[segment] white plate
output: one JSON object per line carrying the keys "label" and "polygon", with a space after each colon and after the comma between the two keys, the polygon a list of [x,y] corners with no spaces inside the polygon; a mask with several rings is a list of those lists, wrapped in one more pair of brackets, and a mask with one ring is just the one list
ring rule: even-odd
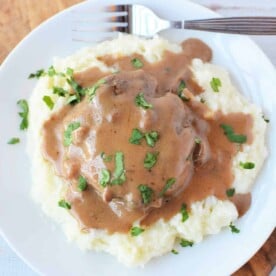
{"label": "white plate", "polygon": [[[28,98],[36,82],[26,79],[29,73],[41,68],[45,68],[50,65],[53,56],[67,56],[82,45],[71,42],[70,23],[72,15],[70,10],[82,9],[93,14],[92,9],[98,5],[100,1],[88,1],[67,10],[57,15],[43,24],[24,39],[12,52],[1,67],[0,75],[1,93],[0,108],[1,112],[0,121],[1,131],[0,142],[1,148],[0,171],[0,224],[2,234],[17,253],[35,270],[46,275],[118,275],[122,276],[147,275],[226,275],[232,273],[248,260],[264,242],[275,226],[276,174],[276,147],[272,144],[276,142],[275,119],[276,99],[275,95],[276,85],[275,69],[258,47],[248,37],[184,31],[163,32],[163,35],[174,41],[180,41],[189,36],[199,37],[208,43],[214,51],[214,62],[222,65],[230,71],[235,82],[246,96],[250,100],[261,106],[270,120],[267,143],[269,150],[269,156],[261,173],[258,178],[253,190],[253,203],[251,209],[236,225],[242,230],[238,235],[232,234],[228,229],[217,235],[206,238],[202,243],[191,248],[181,250],[179,255],[168,254],[163,257],[151,261],[145,268],[129,269],[118,263],[115,258],[103,253],[83,253],[73,244],[68,244],[61,230],[49,219],[43,215],[39,207],[33,203],[30,197],[31,180],[29,171],[30,163],[24,150],[26,142],[25,134],[18,130],[19,120],[17,113],[16,101],[21,98]],[[161,16],[173,19],[186,18],[200,18],[214,16],[213,12],[192,3],[179,0],[170,4],[165,0],[158,0],[147,4]],[[23,142],[18,145],[10,146],[5,142],[14,136],[20,136]],[[129,1],[145,3],[149,1]]]}

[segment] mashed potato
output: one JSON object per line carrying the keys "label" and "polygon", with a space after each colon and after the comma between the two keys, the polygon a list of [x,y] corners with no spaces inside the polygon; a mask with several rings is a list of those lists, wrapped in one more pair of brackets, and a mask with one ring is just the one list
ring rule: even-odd
{"label": "mashed potato", "polygon": [[[28,143],[28,150],[32,160],[32,166],[33,182],[32,193],[34,200],[40,204],[44,212],[62,226],[69,240],[74,241],[83,249],[93,249],[99,251],[105,251],[117,257],[119,261],[129,266],[138,265],[143,265],[154,257],[162,255],[172,250],[176,241],[182,238],[197,243],[201,241],[205,235],[215,234],[238,218],[238,213],[234,204],[229,201],[223,201],[211,196],[202,201],[193,203],[190,211],[188,220],[182,223],[180,214],[176,215],[166,223],[161,219],[152,225],[144,232],[136,237],[126,234],[115,233],[110,235],[104,230],[92,230],[88,233],[81,231],[77,222],[69,212],[59,207],[57,202],[65,196],[68,183],[56,176],[51,165],[41,156],[41,127],[44,121],[48,119],[52,112],[56,111],[65,104],[64,99],[51,94],[53,86],[69,88],[64,78],[56,76],[50,78],[46,76],[40,79],[29,101],[30,109],[30,127]],[[214,111],[220,110],[225,113],[236,112],[244,112],[252,115],[254,119],[253,134],[255,139],[251,145],[245,145],[242,150],[238,152],[234,159],[232,168],[235,178],[233,186],[238,193],[248,193],[261,167],[266,155],[264,140],[266,124],[262,118],[261,110],[246,100],[232,84],[227,72],[219,66],[202,62],[196,58],[192,63],[191,68],[199,84],[204,88],[205,92],[196,97],[199,102],[202,97],[210,109]],[[124,35],[115,40],[104,42],[94,47],[81,50],[71,56],[61,59],[55,59],[53,64],[56,70],[63,72],[69,67],[77,71],[81,71],[90,67],[96,66],[103,71],[113,73],[117,68],[110,68],[96,58],[100,56],[107,55],[121,56],[130,55],[136,53],[143,55],[149,62],[159,61],[162,57],[164,50],[177,52],[181,50],[180,46],[157,37],[151,40],[144,40],[136,37]],[[214,93],[209,85],[213,75],[220,78],[222,86],[219,93]],[[51,112],[42,100],[44,95],[50,95],[56,102],[54,108]],[[247,161],[255,162],[254,170],[243,170],[238,163]]]}

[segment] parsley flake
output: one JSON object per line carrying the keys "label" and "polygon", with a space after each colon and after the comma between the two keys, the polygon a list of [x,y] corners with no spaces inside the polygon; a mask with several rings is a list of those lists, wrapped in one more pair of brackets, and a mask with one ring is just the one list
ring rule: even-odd
{"label": "parsley flake", "polygon": [[54,106],[54,103],[51,97],[46,95],[43,97],[44,104],[45,103],[47,105],[50,110],[52,110]]}
{"label": "parsley flake", "polygon": [[187,246],[192,247],[194,243],[194,242],[184,239],[181,239],[180,244],[182,247],[189,247]]}
{"label": "parsley flake", "polygon": [[57,73],[54,67],[52,66],[51,65],[48,69],[48,72],[47,73],[49,77],[53,77],[53,76],[57,75]]}
{"label": "parsley flake", "polygon": [[38,69],[35,73],[31,73],[28,77],[30,79],[35,78],[39,79],[37,78],[41,78],[40,77],[45,75],[45,73],[44,69],[40,69],[39,71]]}
{"label": "parsley flake", "polygon": [[172,248],[171,253],[172,253],[176,255],[180,254],[179,253],[177,250],[173,249]]}
{"label": "parsley flake", "polygon": [[71,208],[71,207],[70,203],[69,203],[63,199],[59,201],[58,204],[59,207],[64,208],[68,210],[72,209]]}
{"label": "parsley flake", "polygon": [[117,185],[121,185],[122,183],[126,181],[126,178],[124,166],[124,155],[123,153],[118,151],[118,152],[115,153],[115,170],[113,174],[113,179],[111,182],[111,184]]}
{"label": "parsley flake", "polygon": [[7,143],[8,144],[10,144],[11,145],[20,143],[20,139],[16,137],[14,137],[10,139]]}
{"label": "parsley flake", "polygon": [[28,123],[29,125],[28,119],[29,109],[27,101],[24,99],[20,99],[17,103],[22,110],[23,111],[18,113],[19,115],[22,119],[20,125],[20,129],[23,130],[27,129],[28,127]]}
{"label": "parsley flake", "polygon": [[143,63],[140,59],[136,58],[133,58],[131,61],[131,62],[133,66],[133,67],[138,69],[143,67]]}
{"label": "parsley flake", "polygon": [[189,218],[189,215],[187,210],[187,206],[186,204],[182,204],[182,205],[180,210],[182,217],[181,221],[184,222]]}
{"label": "parsley flake", "polygon": [[131,234],[131,236],[135,237],[133,236],[138,236],[139,235],[145,231],[144,229],[136,226],[134,226],[135,227],[132,227],[130,232]]}
{"label": "parsley flake", "polygon": [[219,92],[219,88],[222,86],[221,81],[219,78],[216,78],[214,76],[210,82],[210,85],[214,92]]}
{"label": "parsley flake", "polygon": [[66,74],[70,77],[74,76],[73,75],[73,71],[74,73],[73,69],[68,67],[66,70]]}
{"label": "parsley flake", "polygon": [[148,204],[152,201],[153,191],[150,187],[144,184],[141,184],[137,187],[140,192],[142,199],[142,203],[144,204]]}
{"label": "parsley flake", "polygon": [[89,101],[92,101],[96,94],[96,92],[100,86],[106,82],[105,79],[101,79],[95,83],[92,87],[88,88],[85,89],[86,92],[89,98]]}
{"label": "parsley flake", "polygon": [[159,192],[159,197],[163,197],[168,190],[169,189],[171,188],[174,183],[175,185],[176,179],[174,178],[169,178],[166,182],[166,183],[164,187],[160,193]]}
{"label": "parsley flake", "polygon": [[241,144],[246,142],[247,140],[247,136],[240,134],[235,134],[233,129],[232,126],[224,124],[221,124],[220,126],[224,131],[224,133],[230,142],[238,143]]}
{"label": "parsley flake", "polygon": [[67,104],[69,104],[73,105],[80,102],[83,96],[85,96],[87,89],[88,88],[82,88],[82,86],[80,85],[74,80],[73,75],[73,69],[69,68],[67,68],[67,75],[70,77],[66,79],[67,82],[70,86],[74,92],[74,95],[71,95],[67,100]]}
{"label": "parsley flake", "polygon": [[129,142],[132,144],[140,145],[142,141],[143,138],[145,138],[147,145],[151,147],[154,147],[159,137],[159,135],[157,131],[152,131],[144,134],[143,132],[136,128],[132,130],[131,137],[129,138]]}
{"label": "parsley flake", "polygon": [[191,100],[183,95],[183,91],[186,87],[186,85],[184,81],[182,80],[181,80],[177,90],[177,93],[180,99],[182,99],[184,101],[188,101]]}
{"label": "parsley flake", "polygon": [[147,102],[144,97],[144,92],[143,94],[142,92],[138,94],[135,98],[135,104],[140,107],[142,107],[144,109],[149,109],[153,108],[153,105]]}
{"label": "parsley flake", "polygon": [[182,80],[181,80],[177,90],[178,96],[181,92],[182,94],[182,92],[186,87],[186,83]]}
{"label": "parsley flake", "polygon": [[67,104],[73,105],[79,102],[80,100],[80,96],[76,94],[69,96],[66,101],[66,105]]}
{"label": "parsley flake", "polygon": [[159,138],[159,135],[157,131],[150,131],[152,132],[145,133],[145,138],[148,145],[148,146],[153,147],[155,146],[155,144]]}
{"label": "parsley flake", "polygon": [[69,95],[69,92],[61,87],[55,87],[54,85],[53,90],[53,94],[56,94],[61,97],[65,97],[68,93]]}
{"label": "parsley flake", "polygon": [[106,187],[108,184],[110,180],[110,174],[109,170],[105,169],[102,169],[101,172],[100,176],[100,180],[99,182],[102,187]]}
{"label": "parsley flake", "polygon": [[73,131],[74,131],[80,127],[80,122],[74,122],[70,123],[67,127],[67,128],[64,133],[64,140],[63,142],[64,146],[68,146],[72,143],[73,139],[72,135]]}
{"label": "parsley flake", "polygon": [[87,186],[87,182],[86,178],[80,175],[78,179],[78,189],[79,191],[83,191],[86,190]]}
{"label": "parsley flake", "polygon": [[111,162],[113,158],[113,155],[107,155],[103,152],[102,151],[100,155],[104,162]]}
{"label": "parsley flake", "polygon": [[229,226],[231,230],[232,233],[240,233],[240,230],[234,225],[233,225],[232,221]]}
{"label": "parsley flake", "polygon": [[156,164],[158,155],[159,155],[159,152],[154,152],[152,153],[148,152],[150,153],[146,153],[146,155],[144,159],[144,167],[149,170]]}
{"label": "parsley flake", "polygon": [[239,164],[241,168],[246,169],[251,169],[255,168],[255,164],[251,162],[244,162],[246,163],[240,162]]}
{"label": "parsley flake", "polygon": [[235,188],[230,188],[226,190],[226,195],[229,197],[233,197],[235,193]]}
{"label": "parsley flake", "polygon": [[71,77],[72,78],[67,79],[67,82],[71,87],[76,94],[80,96],[84,96],[85,93],[83,88]]}
{"label": "parsley flake", "polygon": [[141,143],[142,138],[143,140],[144,134],[138,129],[136,128],[132,130],[131,137],[129,138],[129,142],[132,144],[140,145]]}

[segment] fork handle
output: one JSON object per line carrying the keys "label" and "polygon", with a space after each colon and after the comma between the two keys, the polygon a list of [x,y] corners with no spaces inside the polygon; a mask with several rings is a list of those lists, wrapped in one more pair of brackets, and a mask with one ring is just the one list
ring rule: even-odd
{"label": "fork handle", "polygon": [[276,17],[229,17],[225,18],[218,18],[206,19],[194,20],[178,21],[172,22],[171,28],[199,30],[205,31],[227,33],[239,34],[258,35],[276,35]]}

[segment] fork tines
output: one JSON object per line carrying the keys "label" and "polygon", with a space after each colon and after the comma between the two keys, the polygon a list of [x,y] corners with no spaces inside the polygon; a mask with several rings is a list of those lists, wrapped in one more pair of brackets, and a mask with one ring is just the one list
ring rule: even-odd
{"label": "fork tines", "polygon": [[129,17],[132,7],[132,5],[109,5],[111,6],[107,6],[103,9],[108,13],[110,13],[110,16],[108,22],[115,24],[120,23],[124,23],[124,25],[123,26],[117,25],[118,26],[114,25],[112,28],[112,31],[121,32],[128,32],[129,25],[128,27]]}
{"label": "fork tines", "polygon": [[93,16],[91,16],[91,12],[87,11],[82,11],[72,12],[73,17],[71,30],[72,32],[72,41],[88,42],[92,42],[101,41],[107,38],[111,38],[118,34],[116,32],[128,32],[128,18],[131,5],[111,5],[106,7],[101,7],[97,12],[93,12]]}
{"label": "fork tines", "polygon": [[109,5],[111,6],[104,7],[104,10],[108,12],[126,12],[128,13],[132,6],[130,5]]}

